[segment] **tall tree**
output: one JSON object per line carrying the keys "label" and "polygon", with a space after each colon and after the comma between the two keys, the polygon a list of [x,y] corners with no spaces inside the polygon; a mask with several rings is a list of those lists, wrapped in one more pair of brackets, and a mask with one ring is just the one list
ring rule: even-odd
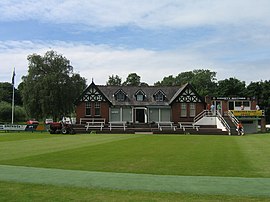
{"label": "tall tree", "polygon": [[123,84],[123,85],[128,86],[139,86],[141,82],[140,81],[141,77],[135,73],[130,73],[126,79],[126,80]]}
{"label": "tall tree", "polygon": [[218,81],[217,94],[219,96],[246,96],[246,86],[244,81],[240,81],[239,79],[234,78],[231,78],[227,79]]}
{"label": "tall tree", "polygon": [[111,75],[106,83],[107,86],[121,86],[122,82],[122,79],[117,75],[113,76],[115,75]]}
{"label": "tall tree", "polygon": [[23,102],[26,110],[31,117],[40,118],[48,117],[52,117],[55,119],[61,116],[69,114],[75,109],[73,104],[75,100],[80,94],[86,86],[86,80],[78,74],[73,73],[73,68],[70,64],[70,61],[62,55],[58,54],[54,51],[49,51],[43,56],[35,54],[29,55],[27,59],[28,59],[29,63],[28,68],[28,75],[23,77],[22,92],[23,98]]}
{"label": "tall tree", "polygon": [[191,84],[195,87],[199,94],[203,96],[208,95],[213,95],[216,89],[216,73],[206,69],[207,70],[202,69],[198,69],[196,70],[184,72],[179,73],[175,78],[171,75],[167,77],[164,77],[162,81],[160,82],[155,83],[156,86],[160,85],[163,86],[167,86],[182,85],[186,83],[190,83]]}

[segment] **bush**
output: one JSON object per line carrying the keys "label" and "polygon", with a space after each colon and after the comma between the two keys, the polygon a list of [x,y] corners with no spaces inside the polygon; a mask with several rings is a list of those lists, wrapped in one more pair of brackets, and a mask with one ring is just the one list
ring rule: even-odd
{"label": "bush", "polygon": [[[11,122],[12,114],[12,108],[11,104],[3,101],[1,102],[0,103],[0,121],[3,122]],[[24,121],[26,120],[27,116],[26,112],[24,108],[20,106],[15,106],[14,111],[14,120],[15,122]]]}

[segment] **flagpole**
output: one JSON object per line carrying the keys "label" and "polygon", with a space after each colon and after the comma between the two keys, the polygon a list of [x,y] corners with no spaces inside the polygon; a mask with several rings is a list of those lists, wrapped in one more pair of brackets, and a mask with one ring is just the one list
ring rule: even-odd
{"label": "flagpole", "polygon": [[14,85],[13,83],[13,89],[12,102],[12,125],[14,122],[14,96],[15,98],[14,93],[15,95],[14,90],[15,92],[14,88],[15,90]]}
{"label": "flagpole", "polygon": [[12,98],[12,118],[11,122],[13,125],[14,121],[14,105],[15,91],[15,86],[14,88],[15,84],[15,81],[14,83],[15,77],[15,67],[13,71],[12,82],[13,91]]}

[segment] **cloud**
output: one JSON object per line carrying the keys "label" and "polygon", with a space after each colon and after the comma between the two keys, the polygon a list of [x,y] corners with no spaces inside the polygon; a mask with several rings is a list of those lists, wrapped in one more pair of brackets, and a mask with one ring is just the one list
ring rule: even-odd
{"label": "cloud", "polygon": [[228,0],[224,1],[196,0],[182,0],[174,1],[170,0],[150,1],[146,1],[140,0],[136,1],[124,0],[113,1],[97,0],[64,0],[60,1],[48,0],[41,0],[37,1],[27,0],[2,0],[0,3],[0,21],[7,21],[36,20],[48,23],[54,23],[79,24],[92,29],[97,29],[112,28],[122,26],[135,26],[147,29],[155,29],[165,27],[178,28],[209,25],[214,26],[245,24],[260,24],[270,26],[270,14],[269,9],[270,5],[270,1],[266,0]]}
{"label": "cloud", "polygon": [[6,42],[0,41],[1,76],[0,77],[1,81],[5,81],[10,82],[11,74],[14,66],[16,69],[16,83],[18,84],[22,75],[27,75],[28,65],[27,56],[34,53],[42,55],[47,51],[51,49],[57,51],[58,54],[63,54],[66,58],[70,60],[75,72],[88,79],[89,83],[93,77],[96,84],[105,84],[111,74],[119,75],[124,81],[129,73],[135,72],[141,76],[141,80],[147,83],[152,84],[157,81],[162,80],[164,76],[172,75],[176,76],[179,73],[196,69],[209,69],[218,73],[216,78],[221,79],[232,77],[249,82],[267,79],[270,72],[268,65],[270,61],[262,59],[254,62],[237,61],[232,63],[226,62],[220,62],[206,53],[201,53],[191,49],[185,50],[156,51],[144,49],[128,49],[121,47],[112,47],[108,45],[98,45],[58,41],[45,42],[39,41],[34,42],[28,41],[10,41]]}
{"label": "cloud", "polygon": [[49,50],[48,45],[52,49],[63,55],[72,62],[71,63],[74,67],[74,71],[79,73],[90,81],[93,77],[98,84],[105,84],[105,83],[110,75],[115,74],[119,75],[124,81],[129,73],[135,72],[141,76],[142,81],[152,84],[166,76],[172,74],[177,74],[182,71],[193,70],[190,68],[194,64],[199,65],[203,60],[200,56],[195,54],[191,55],[189,53],[169,51],[155,51],[143,49],[127,49],[120,47],[111,47],[107,45],[96,45],[77,43],[71,43],[55,41],[49,44],[44,42],[16,41],[11,41],[7,42],[0,42],[0,61],[3,61],[2,66],[4,70],[1,76],[8,78],[12,71],[13,67],[16,67],[17,75],[17,82],[20,77],[27,74],[27,55],[35,53],[42,55]]}

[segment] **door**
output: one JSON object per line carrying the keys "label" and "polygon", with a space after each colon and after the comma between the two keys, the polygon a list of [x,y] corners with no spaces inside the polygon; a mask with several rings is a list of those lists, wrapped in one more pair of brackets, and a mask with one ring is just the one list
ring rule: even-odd
{"label": "door", "polygon": [[214,104],[216,108],[216,111],[219,111],[220,114],[223,115],[222,104],[222,102],[220,101],[215,101]]}
{"label": "door", "polygon": [[233,101],[229,101],[229,110],[234,110],[234,102]]}
{"label": "door", "polygon": [[136,109],[136,114],[134,115],[136,115],[135,119],[137,123],[145,123],[145,109]]}

